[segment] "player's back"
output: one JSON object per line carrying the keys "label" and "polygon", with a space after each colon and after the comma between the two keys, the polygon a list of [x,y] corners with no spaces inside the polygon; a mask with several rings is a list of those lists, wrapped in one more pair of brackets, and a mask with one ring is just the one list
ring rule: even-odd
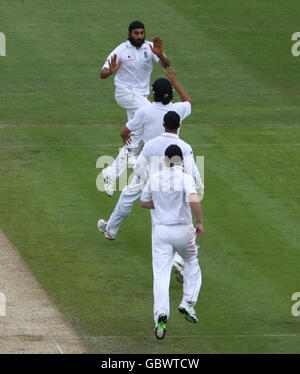
{"label": "player's back", "polygon": [[181,148],[184,158],[183,166],[192,174],[194,169],[194,160],[193,151],[190,145],[182,140],[176,134],[163,132],[163,134],[157,137],[152,139],[146,143],[135,165],[134,170],[136,174],[143,173],[146,168],[148,171],[148,175],[155,173],[162,169],[165,165],[164,160],[165,151],[168,146],[173,144],[177,145]]}
{"label": "player's back", "polygon": [[127,122],[126,127],[133,133],[138,133],[143,132],[143,139],[145,144],[152,139],[164,133],[165,129],[163,125],[163,119],[166,113],[170,111],[175,111],[180,117],[180,123],[189,115],[191,114],[191,106],[189,102],[169,103],[165,105],[160,102],[154,102],[149,105],[143,106],[136,112],[134,118]]}
{"label": "player's back", "polygon": [[184,224],[186,225],[192,223],[192,218],[190,208],[187,197],[188,193],[195,190],[195,184],[192,177],[183,172],[181,164],[180,166],[166,167],[159,172],[152,174],[149,179],[146,189],[151,190],[152,198],[155,208],[155,212],[152,212],[152,218],[157,225],[173,225]]}
{"label": "player's back", "polygon": [[193,153],[191,146],[187,143],[181,139],[180,139],[178,135],[171,133],[165,132],[157,137],[150,140],[144,147],[142,152],[145,158],[148,159],[153,156],[157,156],[164,157],[165,150],[169,145],[174,144],[178,145],[182,150],[184,156],[192,155]]}

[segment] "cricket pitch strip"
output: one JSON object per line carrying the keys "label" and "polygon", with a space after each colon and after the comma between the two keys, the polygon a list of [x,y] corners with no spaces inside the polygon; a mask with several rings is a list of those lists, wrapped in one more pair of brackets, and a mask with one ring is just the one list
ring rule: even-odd
{"label": "cricket pitch strip", "polygon": [[17,250],[7,238],[0,228],[0,294],[1,298],[0,329],[0,354],[14,354],[18,353],[27,354],[75,354],[86,353],[84,347],[79,338],[60,313],[35,279],[24,260]]}

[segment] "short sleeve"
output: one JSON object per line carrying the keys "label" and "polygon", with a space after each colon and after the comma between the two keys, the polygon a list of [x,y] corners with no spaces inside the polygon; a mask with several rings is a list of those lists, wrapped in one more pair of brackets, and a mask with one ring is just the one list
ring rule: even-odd
{"label": "short sleeve", "polygon": [[187,197],[188,196],[191,194],[197,194],[197,192],[195,182],[194,180],[190,175],[184,174],[184,191]]}
{"label": "short sleeve", "polygon": [[152,51],[153,58],[153,62],[154,62],[158,63],[159,61],[159,59],[157,55],[155,55]]}
{"label": "short sleeve", "polygon": [[181,121],[181,122],[187,117],[191,114],[191,104],[187,101],[183,102],[177,103],[174,104],[174,110],[179,114]]}
{"label": "short sleeve", "polygon": [[110,60],[114,55],[115,53],[117,56],[117,64],[120,60],[122,51],[122,46],[120,45],[114,49],[109,55],[105,61],[104,65],[102,67],[102,71],[105,68],[109,68],[109,63],[108,63]]}

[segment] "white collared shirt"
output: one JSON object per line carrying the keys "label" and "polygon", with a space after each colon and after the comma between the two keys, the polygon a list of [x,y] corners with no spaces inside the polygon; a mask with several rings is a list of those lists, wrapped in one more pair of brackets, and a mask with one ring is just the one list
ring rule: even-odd
{"label": "white collared shirt", "polygon": [[174,144],[180,147],[182,151],[183,157],[182,169],[188,174],[192,176],[196,184],[196,188],[203,192],[204,186],[199,171],[195,162],[192,147],[181,139],[175,134],[164,132],[163,134],[147,142],[144,146],[138,158],[134,167],[134,173],[145,182],[151,174],[161,171],[165,166],[164,158],[165,152],[168,146]]}
{"label": "white collared shirt", "polygon": [[194,163],[193,151],[190,145],[182,140],[176,134],[164,132],[163,134],[147,142],[144,146],[138,158],[134,168],[134,172],[138,175],[143,170],[147,168],[148,172],[148,176],[159,171],[165,167],[164,159],[165,151],[169,145],[175,144],[181,148],[184,160],[183,165],[190,160]]}
{"label": "white collared shirt", "polygon": [[132,89],[143,95],[149,95],[150,89],[150,78],[153,68],[153,63],[159,61],[159,59],[151,50],[149,45],[154,45],[150,41],[145,41],[142,46],[138,49],[127,40],[114,49],[107,58],[102,68],[110,68],[108,63],[115,53],[117,56],[117,64],[121,59],[122,63],[119,69],[115,75],[114,81],[116,89],[116,92],[132,92]]}
{"label": "white collared shirt", "polygon": [[147,183],[141,196],[141,200],[146,202],[153,201],[155,207],[153,211],[152,218],[155,225],[173,225],[182,224],[187,225],[192,223],[192,217],[191,210],[188,198],[190,194],[196,194],[196,187],[193,178],[189,175],[183,172],[181,166],[175,166],[170,168],[168,167],[157,173],[151,175]]}
{"label": "white collared shirt", "polygon": [[187,102],[170,103],[165,105],[160,102],[154,102],[150,104],[139,108],[132,119],[126,123],[126,127],[134,134],[139,134],[143,131],[143,139],[145,144],[150,140],[164,133],[163,118],[166,113],[170,111],[175,111],[180,117],[180,122],[182,122],[185,118],[191,114],[191,104]]}

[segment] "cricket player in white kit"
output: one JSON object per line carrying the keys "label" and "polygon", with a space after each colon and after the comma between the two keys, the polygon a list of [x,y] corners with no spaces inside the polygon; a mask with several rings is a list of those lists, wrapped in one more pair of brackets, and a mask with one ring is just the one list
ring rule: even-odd
{"label": "cricket player in white kit", "polygon": [[[170,61],[163,52],[162,41],[158,36],[153,39],[153,43],[145,40],[145,26],[139,21],[134,21],[129,26],[128,40],[121,44],[112,51],[106,60],[101,71],[100,76],[103,80],[116,72],[114,80],[115,88],[115,98],[117,103],[127,111],[127,117],[129,121],[139,108],[150,103],[148,99],[150,84],[150,77],[153,69],[153,65],[156,61],[166,68],[170,66]],[[102,171],[105,183],[105,190],[110,197],[113,193],[113,187],[117,179],[122,173],[126,169],[127,165],[133,163],[143,144],[141,132],[136,132],[133,137],[130,145],[125,145],[112,165]]]}
{"label": "cricket player in white kit", "polygon": [[[165,132],[160,136],[153,139],[146,143],[142,151],[137,160],[134,170],[136,175],[139,176],[140,180],[146,180],[148,176],[164,167],[164,150],[171,144],[177,144],[182,150],[184,158],[183,167],[185,172],[191,175],[195,181],[197,192],[201,201],[204,195],[204,188],[199,171],[194,161],[194,155],[191,146],[179,138],[178,136],[180,125],[180,119],[177,113],[173,111],[169,111],[164,117]],[[183,272],[184,262],[181,256],[176,252],[174,257],[173,270],[177,280],[181,283],[183,283]]]}
{"label": "cricket player in white kit", "polygon": [[[155,336],[159,339],[163,339],[166,333],[166,324],[170,314],[169,293],[170,276],[174,258],[175,251],[179,252],[185,261],[184,272],[183,297],[178,309],[180,313],[184,314],[187,321],[194,323],[198,321],[194,307],[197,302],[202,282],[201,270],[198,261],[198,247],[195,242],[195,237],[204,233],[201,205],[197,193],[194,179],[183,171],[181,164],[183,158],[183,151],[175,144],[171,144],[165,151],[166,168],[159,172],[151,175],[141,196],[140,207],[151,209],[152,223],[152,242],[154,306]],[[196,219],[196,231],[193,225],[191,209]]]}

